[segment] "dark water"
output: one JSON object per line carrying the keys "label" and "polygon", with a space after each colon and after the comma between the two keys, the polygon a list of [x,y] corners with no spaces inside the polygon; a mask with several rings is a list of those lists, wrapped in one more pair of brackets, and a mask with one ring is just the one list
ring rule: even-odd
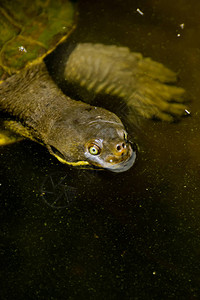
{"label": "dark water", "polygon": [[[131,135],[135,136],[140,148],[137,162],[131,170],[120,174],[71,169],[62,165],[49,155],[43,147],[28,141],[15,144],[0,149],[1,157],[0,244],[0,299],[90,299],[194,299],[200,297],[200,137],[200,106],[199,102],[200,88],[200,3],[195,0],[163,1],[159,0],[141,1],[126,0],[100,1],[85,0],[80,2],[80,14],[79,25],[74,36],[75,40],[106,43],[127,46],[134,50],[163,63],[179,73],[179,84],[188,90],[189,107],[192,112],[192,117],[183,119],[180,123],[171,124],[149,121],[142,121],[137,129],[128,122],[123,112],[117,111],[121,116]],[[136,11],[137,7],[142,11],[143,15]]]}

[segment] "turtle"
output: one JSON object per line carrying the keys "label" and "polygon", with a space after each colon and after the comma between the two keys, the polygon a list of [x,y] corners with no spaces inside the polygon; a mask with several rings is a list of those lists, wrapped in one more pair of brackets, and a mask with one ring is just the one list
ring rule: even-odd
{"label": "turtle", "polygon": [[[12,133],[8,139],[14,134],[19,137],[28,138],[45,146],[49,152],[61,162],[69,165],[102,169],[120,173],[130,169],[136,160],[136,149],[133,145],[121,120],[117,115],[104,108],[95,106],[77,99],[72,99],[58,87],[48,70],[45,60],[60,45],[67,42],[68,38],[75,28],[77,20],[76,5],[72,2],[64,0],[52,0],[14,1],[5,0],[0,6],[0,76],[1,80],[0,89],[0,107],[3,118],[4,129]],[[173,84],[177,81],[176,74],[162,64],[122,46],[87,43],[79,43],[67,50],[63,61],[62,76],[64,83],[82,87],[95,94],[108,95],[122,99],[136,114],[146,118],[154,117],[166,121],[172,121],[174,117],[185,115],[184,95],[186,90]]]}

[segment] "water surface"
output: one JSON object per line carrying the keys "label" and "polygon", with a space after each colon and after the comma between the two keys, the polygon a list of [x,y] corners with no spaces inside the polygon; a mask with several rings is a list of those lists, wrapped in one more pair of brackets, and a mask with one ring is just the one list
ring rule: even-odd
{"label": "water surface", "polygon": [[140,149],[135,167],[125,173],[117,174],[72,169],[60,164],[42,147],[29,141],[25,141],[1,148],[1,178],[0,183],[1,195],[0,266],[0,299],[7,299],[15,295],[15,299],[186,299],[198,298],[200,286],[200,141],[200,104],[199,100],[200,56],[200,22],[200,4],[195,0],[163,1],[159,0],[143,1],[126,0],[100,1],[84,0],[79,3],[79,24],[73,37],[74,41],[97,42],[127,46],[133,51],[139,52],[165,64],[179,74],[179,85],[187,89],[191,117],[185,118],[180,123],[168,124],[143,119],[136,127],[126,117],[125,111],[111,104],[105,104],[122,118],[132,138],[136,140]]}

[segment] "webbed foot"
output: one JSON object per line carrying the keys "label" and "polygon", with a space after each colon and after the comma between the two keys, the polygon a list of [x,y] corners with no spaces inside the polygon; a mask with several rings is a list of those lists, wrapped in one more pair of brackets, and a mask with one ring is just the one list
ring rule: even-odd
{"label": "webbed foot", "polygon": [[[170,70],[160,63],[154,61],[149,58],[144,58],[142,56],[139,62],[138,61],[136,78],[137,78],[133,84],[134,87],[131,95],[127,97],[127,102],[128,106],[136,110],[142,116],[149,118],[157,118],[166,121],[172,121],[177,118],[184,115],[189,114],[184,103],[185,99],[185,89],[171,84],[176,82],[176,74]],[[134,55],[134,52],[129,54]]]}

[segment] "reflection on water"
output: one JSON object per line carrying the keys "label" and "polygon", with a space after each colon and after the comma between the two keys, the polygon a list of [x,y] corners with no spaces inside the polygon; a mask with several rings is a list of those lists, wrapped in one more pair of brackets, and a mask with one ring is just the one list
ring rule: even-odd
{"label": "reflection on water", "polygon": [[[187,89],[190,108],[192,112],[191,118],[184,118],[180,123],[168,124],[151,121],[141,121],[136,127],[126,116],[126,107],[121,104],[117,107],[116,102],[107,105],[122,118],[131,136],[139,145],[138,160],[132,169],[122,174],[72,169],[59,163],[42,147],[31,142],[24,142],[7,146],[1,149],[1,197],[0,262],[1,266],[0,279],[0,299],[33,299],[191,299],[199,297],[200,275],[200,203],[199,199],[200,191],[200,149],[199,94],[200,62],[199,41],[200,27],[199,23],[200,5],[196,0],[163,1],[159,0],[143,1],[103,1],[84,0],[80,2],[80,16],[79,25],[72,39],[80,41],[97,42],[127,46],[165,64],[179,74],[179,85]],[[137,12],[138,7],[143,15]],[[184,28],[179,27],[184,23]]]}

